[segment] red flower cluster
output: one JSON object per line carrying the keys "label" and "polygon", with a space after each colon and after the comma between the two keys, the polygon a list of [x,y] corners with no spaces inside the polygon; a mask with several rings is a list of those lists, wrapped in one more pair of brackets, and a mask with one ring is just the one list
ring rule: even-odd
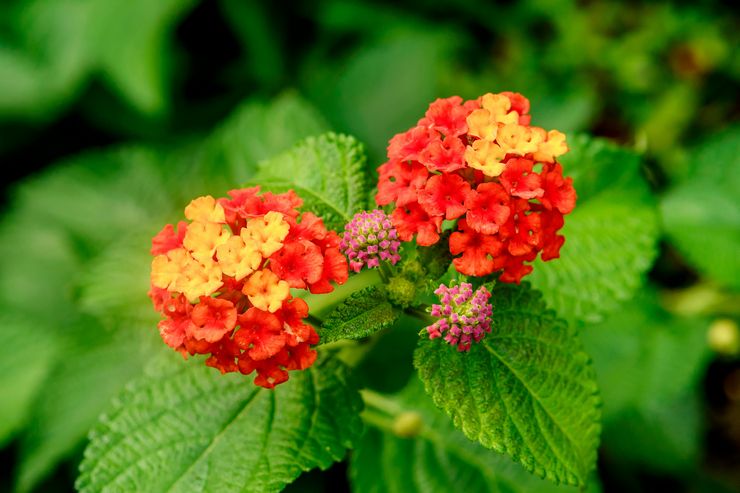
{"label": "red flower cluster", "polygon": [[303,201],[292,191],[277,195],[267,192],[260,196],[258,187],[228,192],[231,198],[216,200],[209,196],[197,198],[185,209],[185,216],[193,222],[180,222],[176,229],[169,224],[151,240],[153,255],[150,296],[156,309],[165,317],[158,325],[163,341],[183,355],[211,354],[205,363],[223,372],[256,373],[255,384],[269,389],[288,379],[288,370],[304,370],[315,362],[316,351],[310,348],[320,340],[314,328],[302,321],[309,315],[305,300],[291,297],[290,288],[305,289],[313,293],[327,293],[333,290],[331,282],[344,283],[348,277],[348,264],[339,249],[340,237],[334,232],[326,229],[321,219],[309,212],[298,213]]}
{"label": "red flower cluster", "polygon": [[563,216],[574,208],[576,197],[571,178],[564,178],[561,165],[555,159],[567,151],[564,134],[530,126],[529,101],[520,94],[505,92],[500,94],[487,94],[475,100],[464,101],[458,96],[435,100],[415,127],[393,137],[388,145],[388,162],[378,167],[379,179],[376,201],[380,205],[395,204],[391,217],[402,241],[411,241],[415,235],[417,243],[424,247],[439,241],[443,220],[457,220],[457,230],[450,235],[449,246],[456,269],[465,275],[482,276],[501,270],[500,281],[518,282],[533,269],[530,264],[540,252],[543,260],[557,258],[565,238],[556,233],[564,225]]}

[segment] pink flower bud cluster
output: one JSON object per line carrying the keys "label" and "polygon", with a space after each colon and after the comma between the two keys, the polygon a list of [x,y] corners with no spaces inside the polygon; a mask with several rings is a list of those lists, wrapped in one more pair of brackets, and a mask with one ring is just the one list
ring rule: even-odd
{"label": "pink flower bud cluster", "polygon": [[435,304],[431,306],[431,315],[440,319],[426,328],[430,339],[442,337],[449,344],[457,347],[458,351],[468,351],[473,343],[482,340],[491,330],[492,305],[488,302],[491,295],[487,289],[482,286],[474,292],[470,283],[463,283],[449,288],[442,283],[434,293],[440,297],[441,305]]}
{"label": "pink flower bud cluster", "polygon": [[355,272],[359,272],[364,265],[370,268],[378,267],[381,260],[388,261],[395,265],[400,259],[398,252],[400,245],[397,233],[389,217],[381,210],[372,210],[374,211],[357,213],[345,227],[345,231],[340,244],[341,251],[348,257],[350,268]]}

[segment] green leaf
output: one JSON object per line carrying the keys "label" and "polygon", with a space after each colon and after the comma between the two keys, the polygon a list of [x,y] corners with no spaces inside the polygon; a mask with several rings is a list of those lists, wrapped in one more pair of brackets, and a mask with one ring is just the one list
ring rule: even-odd
{"label": "green leaf", "polygon": [[[316,101],[336,128],[343,129],[367,143],[374,163],[382,162],[389,139],[393,134],[410,128],[423,114],[430,102],[440,95],[440,76],[453,70],[451,66],[456,50],[465,35],[462,31],[421,24],[416,20],[398,25],[399,12],[392,12],[388,15],[376,18],[383,26],[396,25],[377,36],[377,27],[374,36],[348,57],[333,65],[325,63],[327,57],[317,58],[321,63],[305,65],[303,74],[308,94]],[[382,11],[378,6],[372,6],[371,13]],[[332,53],[330,60],[336,59]]]}
{"label": "green leaf", "polygon": [[309,137],[290,150],[261,163],[254,181],[270,191],[281,192],[292,189],[304,200],[304,209],[311,211],[322,217],[328,229],[341,230],[354,214],[366,207],[368,181],[365,166],[366,160],[363,147],[357,140],[350,136],[328,133],[317,137]]}
{"label": "green leaf", "polygon": [[89,249],[96,253],[100,246],[119,239],[128,232],[149,228],[153,235],[173,210],[162,173],[163,153],[140,147],[133,147],[83,154],[60,164],[37,178],[24,183],[15,192],[15,208],[35,217],[39,227],[50,224],[61,228],[85,249]]}
{"label": "green leaf", "polygon": [[468,438],[496,451],[508,454],[528,470],[553,481],[574,485],[583,485],[595,465],[599,436],[600,403],[593,370],[575,331],[545,308],[540,294],[526,286],[499,284],[493,290],[494,307],[492,332],[467,352],[461,352],[440,340],[421,339],[415,355],[415,363],[425,387],[437,406],[443,409]]}
{"label": "green leaf", "polygon": [[702,424],[698,391],[710,354],[706,341],[707,322],[701,319],[676,318],[659,309],[656,293],[649,290],[642,290],[634,301],[599,325],[588,327],[582,334],[585,346],[593,357],[603,401],[603,429],[602,440],[605,452],[622,460],[642,463],[661,470],[677,472],[695,464],[701,452]]}
{"label": "green leaf", "polygon": [[566,239],[559,258],[548,262],[536,261],[530,279],[534,287],[542,292],[547,304],[568,321],[596,322],[602,319],[603,315],[617,309],[622,302],[631,298],[643,281],[643,276],[655,257],[658,232],[657,217],[652,197],[647,184],[640,174],[640,159],[636,154],[610,144],[606,141],[579,136],[568,141],[572,150],[562,158],[564,174],[573,177],[578,199],[575,210],[565,218],[565,226],[561,232]]}
{"label": "green leaf", "polygon": [[362,405],[359,395],[348,380],[345,367],[335,359],[321,359],[309,370],[292,373],[289,381],[272,390],[257,387],[241,374],[222,375],[198,361],[171,363],[155,369],[121,394],[110,411],[91,434],[91,442],[86,450],[77,487],[82,492],[115,491],[216,491],[223,492],[258,491],[278,491],[302,472],[317,467],[324,469],[344,457],[347,449],[354,446],[362,430],[358,413]]}
{"label": "green leaf", "polygon": [[98,64],[109,84],[139,112],[153,116],[162,116],[169,108],[169,97],[167,83],[167,61],[169,36],[173,34],[175,25],[197,3],[193,0],[166,0],[154,2],[146,0],[136,0],[123,3],[112,1],[99,1],[94,3],[91,39],[95,40],[92,49]]}
{"label": "green leaf", "polygon": [[[577,492],[574,488],[545,481],[527,472],[522,466],[466,438],[463,433],[455,429],[447,416],[436,408],[418,380],[414,378],[404,390],[394,395],[383,395],[365,392],[366,408],[362,415],[368,425],[366,433],[351,456],[350,474],[353,490],[357,493],[405,493],[438,491],[471,492],[483,491],[519,493],[536,492],[540,493]],[[600,492],[597,482],[591,481],[587,491]]]}
{"label": "green leaf", "polygon": [[257,163],[289,149],[301,139],[326,132],[329,128],[324,120],[311,105],[294,93],[288,92],[268,103],[250,101],[239,107],[201,143],[188,146],[175,152],[168,165],[180,170],[185,182],[178,181],[177,192],[177,202],[183,206],[196,196],[205,194],[222,195],[252,178],[257,169]]}
{"label": "green leaf", "polygon": [[686,181],[670,189],[663,198],[661,204],[661,213],[666,232],[687,260],[703,274],[731,288],[740,289],[740,258],[737,248],[740,243],[740,209],[737,205],[737,200],[740,195],[740,178],[737,171],[740,166],[740,125],[729,130],[709,140],[694,153],[692,160],[693,169]]}
{"label": "green leaf", "polygon": [[21,450],[16,482],[17,492],[29,491],[51,472],[59,461],[74,452],[112,397],[132,378],[141,373],[144,362],[151,358],[154,350],[152,342],[158,335],[155,327],[147,327],[144,333],[127,330],[121,330],[116,333],[106,332],[96,321],[81,317],[76,323],[77,327],[68,327],[68,343],[60,347],[58,358],[34,404],[25,433],[21,438]]}
{"label": "green leaf", "polygon": [[9,7],[8,29],[0,29],[0,119],[11,118],[23,118],[33,120],[49,119],[62,110],[66,103],[78,93],[92,65],[89,47],[88,27],[91,19],[91,3],[71,0],[30,0]]}
{"label": "green leaf", "polygon": [[361,339],[381,330],[389,327],[395,322],[397,315],[382,290],[375,286],[369,286],[359,291],[356,291],[343,301],[340,305],[333,309],[325,319],[319,331],[322,345],[324,344],[343,339]]}
{"label": "green leaf", "polygon": [[0,319],[0,330],[4,342],[0,346],[0,447],[4,444],[12,435],[26,423],[31,412],[31,404],[41,388],[44,380],[52,366],[57,347],[57,340],[35,321],[23,316],[8,314],[9,308],[4,307]]}

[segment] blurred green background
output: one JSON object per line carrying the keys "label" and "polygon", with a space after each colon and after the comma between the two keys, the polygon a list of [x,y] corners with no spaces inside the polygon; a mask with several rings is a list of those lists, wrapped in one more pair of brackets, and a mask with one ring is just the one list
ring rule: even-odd
{"label": "blurred green background", "polygon": [[[643,290],[613,316],[583,328],[583,336],[594,359],[604,397],[604,430],[598,470],[603,491],[740,491],[740,270],[737,247],[740,242],[739,20],[731,5],[713,1],[673,2],[536,0],[496,3],[470,0],[257,2],[245,0],[4,0],[0,5],[0,162],[4,171],[0,233],[0,441],[0,491],[70,491],[87,431],[108,402],[150,357],[154,322],[137,275],[147,266],[146,240],[195,193],[219,194],[249,177],[250,166],[304,137],[329,129],[352,134],[365,143],[372,167],[382,163],[388,138],[414,124],[434,98],[457,94],[470,99],[486,92],[518,91],[531,99],[534,125],[606,137],[640,154],[660,211],[664,233]],[[346,477],[340,464],[325,475],[311,473],[295,489],[330,488]]]}

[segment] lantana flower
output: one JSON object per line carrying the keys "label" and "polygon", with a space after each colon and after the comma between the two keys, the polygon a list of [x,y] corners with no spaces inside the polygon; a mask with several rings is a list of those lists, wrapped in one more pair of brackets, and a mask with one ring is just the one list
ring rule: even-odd
{"label": "lantana flower", "polygon": [[304,300],[291,296],[291,288],[304,289],[314,293],[327,293],[333,290],[332,282],[343,284],[348,278],[348,263],[339,250],[340,239],[336,232],[327,230],[321,219],[310,213],[300,213],[301,199],[292,191],[283,194],[259,193],[259,187],[229,191],[230,197],[217,200],[210,196],[195,198],[185,209],[185,216],[190,222],[180,221],[177,226],[167,225],[152,240],[151,300],[164,317],[158,326],[163,341],[183,355],[208,354],[207,365],[225,372],[256,373],[255,384],[269,389],[287,380],[289,370],[302,370],[311,366],[316,358],[316,351],[310,347],[318,343],[319,338],[313,327],[303,322],[308,315],[308,306]]}
{"label": "lantana flower", "polygon": [[564,239],[557,231],[564,225],[563,216],[571,212],[577,197],[570,178],[565,178],[557,159],[568,150],[564,134],[556,130],[549,131],[530,125],[529,101],[518,93],[504,92],[499,94],[488,93],[475,100],[464,101],[458,96],[435,100],[415,127],[391,138],[388,148],[388,161],[378,168],[379,180],[376,201],[381,206],[392,204],[394,209],[390,216],[402,242],[414,240],[422,247],[438,243],[444,221],[455,221],[455,230],[449,237],[450,252],[457,256],[453,262],[456,269],[464,275],[483,276],[498,272],[500,281],[517,283],[532,270],[531,264],[540,253],[543,260],[557,258]]}

